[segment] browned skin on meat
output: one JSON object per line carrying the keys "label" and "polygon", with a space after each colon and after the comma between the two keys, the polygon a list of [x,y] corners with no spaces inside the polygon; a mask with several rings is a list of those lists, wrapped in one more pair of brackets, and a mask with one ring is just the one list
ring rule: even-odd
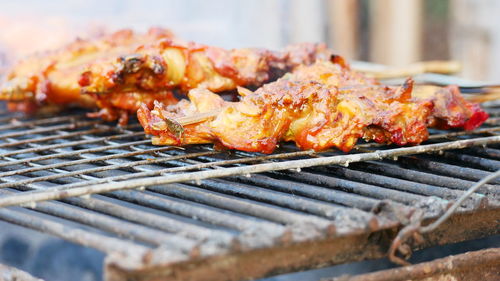
{"label": "browned skin on meat", "polygon": [[[111,59],[98,61],[90,65],[82,75],[79,85],[83,86],[83,92],[95,96],[97,100],[109,100],[109,95],[117,92],[128,91],[150,92],[176,90],[183,93],[197,87],[206,88],[214,92],[220,92],[234,90],[238,86],[257,87],[267,82],[276,80],[285,73],[302,64],[310,65],[318,58],[328,58],[331,54],[324,44],[301,44],[289,46],[282,51],[272,51],[264,49],[252,49],[248,48],[227,50],[220,48],[192,43],[184,43],[177,39],[164,39],[154,44],[142,46],[132,54]],[[119,107],[115,107],[105,107],[108,113]]]}
{"label": "browned skin on meat", "polygon": [[[221,98],[207,90],[194,90],[189,93],[190,102],[185,101],[177,106],[166,107],[157,103],[152,111],[145,106],[139,109],[138,116],[146,132],[155,136],[152,140],[154,144],[172,145],[217,142],[229,148],[255,152],[272,153],[280,141],[294,141],[300,149],[324,150],[333,147],[349,152],[360,137],[380,142],[395,143],[402,145],[419,143],[427,139],[426,121],[432,108],[432,103],[427,101],[415,102],[410,100],[412,81],[407,87],[393,88],[372,85],[360,75],[347,76],[337,75],[332,71],[340,69],[338,65],[322,61],[308,67],[301,67],[295,72],[277,81],[263,86],[256,91],[239,90],[243,96],[241,102],[224,102]],[[210,111],[216,109],[222,109],[215,119],[186,126],[183,135],[179,137],[169,131],[165,123],[166,118],[177,118]],[[357,90],[342,90],[305,77],[320,72],[319,79],[343,85],[354,85],[365,83],[367,87]]]}
{"label": "browned skin on meat", "polygon": [[120,124],[125,124],[128,119],[128,113],[135,113],[140,103],[145,102],[151,106],[153,99],[167,104],[176,102],[172,95],[164,93],[173,90],[184,92],[201,85],[215,92],[234,90],[237,86],[256,87],[280,77],[285,73],[300,64],[311,64],[318,58],[328,58],[331,54],[324,44],[297,44],[276,52],[263,49],[239,49],[229,50],[192,43],[187,43],[173,37],[169,31],[160,29],[151,29],[147,34],[136,34],[129,30],[124,30],[92,40],[79,40],[59,50],[36,55],[21,62],[14,67],[0,90],[0,99],[9,100],[9,109],[30,112],[37,112],[74,106],[88,108],[99,108],[98,112],[88,115],[109,120],[120,119]]}
{"label": "browned skin on meat", "polygon": [[273,51],[262,49],[236,49],[230,50],[193,43],[186,43],[176,39],[164,39],[149,45],[142,46],[130,54],[117,57],[110,57],[91,63],[81,77],[80,84],[83,88],[83,92],[91,95],[97,99],[99,108],[103,108],[98,115],[110,120],[119,114],[115,113],[122,108],[118,105],[110,105],[109,101],[115,93],[126,91],[139,92],[148,92],[177,90],[185,92],[198,87],[208,89],[213,92],[219,92],[233,90],[238,86],[257,87],[267,82],[275,80],[287,72],[302,64],[308,65],[314,63],[317,58],[329,58],[331,53],[324,44],[301,44],[289,46],[282,51]]}
{"label": "browned skin on meat", "polygon": [[37,54],[21,61],[11,69],[0,89],[0,100],[8,100],[10,109],[25,111],[29,113],[49,108],[54,109],[74,106],[88,108],[96,108],[95,99],[89,95],[82,95],[79,80],[83,71],[88,64],[106,57],[115,57],[125,53],[130,53],[140,45],[166,38],[170,38],[174,35],[170,31],[158,28],[153,28],[144,34],[135,33],[130,30],[123,30],[96,38],[85,40],[79,39],[61,49]]}
{"label": "browned skin on meat", "polygon": [[488,119],[489,115],[480,108],[479,104],[467,101],[461,94],[459,89],[456,85],[451,85],[434,91],[415,91],[412,95],[415,99],[430,100],[434,105],[433,111],[428,121],[428,126],[431,127],[440,129],[461,128],[468,130],[472,130],[478,127]]}
{"label": "browned skin on meat", "polygon": [[214,92],[233,90],[238,86],[260,86],[265,83],[278,78],[300,64],[310,65],[318,59],[329,59],[331,53],[324,44],[301,44],[290,46],[282,51],[272,51],[264,49],[243,48],[230,50],[188,42],[183,42],[177,39],[165,39],[153,44],[141,46],[135,52],[118,57],[109,57],[92,63],[83,74],[80,84],[85,92],[104,94],[124,89],[131,90],[165,90],[180,89],[184,91],[202,86]]}
{"label": "browned skin on meat", "polygon": [[[333,147],[348,151],[354,146],[358,139],[373,140],[380,143],[394,143],[398,145],[419,144],[428,138],[427,126],[442,127],[435,120],[446,123],[451,123],[469,129],[467,124],[476,116],[484,113],[480,109],[468,115],[463,113],[460,120],[455,120],[457,109],[449,104],[457,104],[459,108],[475,108],[458,94],[443,97],[441,91],[426,97],[412,97],[413,82],[410,78],[402,87],[386,87],[351,70],[343,61],[335,63],[319,61],[311,66],[301,66],[278,81],[265,85],[254,92],[244,89],[238,90],[242,98],[240,102],[225,102],[218,96],[205,89],[192,90],[189,95],[191,102],[185,101],[176,106],[166,107],[160,103],[156,103],[152,111],[145,105],[138,110],[138,117],[146,132],[154,136],[153,143],[159,145],[181,145],[201,143],[219,143],[229,148],[255,152],[272,153],[280,141],[294,141],[300,149],[324,150]],[[222,111],[214,118],[197,124],[185,125],[184,132],[180,137],[168,129],[168,120],[216,110]],[[473,124],[478,127],[484,120]],[[445,87],[442,91],[448,93],[449,89]]]}

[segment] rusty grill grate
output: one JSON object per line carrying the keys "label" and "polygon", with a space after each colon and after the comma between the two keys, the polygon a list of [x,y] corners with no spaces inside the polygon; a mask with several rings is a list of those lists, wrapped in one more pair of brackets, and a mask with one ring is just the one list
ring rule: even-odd
{"label": "rusty grill grate", "polygon": [[[298,151],[291,145],[285,144],[273,156],[231,151],[216,151],[209,145],[184,147],[152,147],[137,123],[123,128],[97,120],[86,119],[82,113],[32,120],[6,113],[0,114],[0,204],[0,219],[9,222],[52,234],[82,245],[93,247],[108,254],[106,280],[120,280],[126,276],[132,280],[159,280],[164,277],[211,280],[253,278],[275,273],[383,255],[396,229],[405,223],[405,215],[417,208],[425,210],[427,219],[436,218],[451,202],[459,197],[475,182],[500,168],[500,104],[492,103],[487,107],[492,117],[484,127],[472,132],[433,131],[430,140],[421,146],[404,148],[388,147],[370,143],[360,145],[348,155],[335,151],[322,152]],[[456,221],[452,220],[435,234],[427,237],[427,246],[499,233],[494,224],[499,212],[500,179],[481,188],[462,207]]]}

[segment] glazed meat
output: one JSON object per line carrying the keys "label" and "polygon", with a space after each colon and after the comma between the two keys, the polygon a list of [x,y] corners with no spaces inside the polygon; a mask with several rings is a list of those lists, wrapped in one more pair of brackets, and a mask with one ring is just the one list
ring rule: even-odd
{"label": "glazed meat", "polygon": [[[138,117],[146,133],[153,135],[153,143],[159,145],[183,145],[197,143],[217,143],[229,148],[254,152],[272,153],[280,141],[294,141],[300,149],[324,150],[333,147],[348,151],[355,145],[358,139],[373,140],[380,143],[394,143],[398,145],[419,144],[428,138],[427,126],[441,126],[449,123],[470,129],[479,125],[484,121],[484,112],[453,95],[443,99],[440,92],[426,97],[412,97],[413,82],[410,78],[403,86],[397,88],[384,86],[353,71],[342,61],[331,62],[319,61],[311,66],[300,66],[292,73],[275,82],[265,85],[254,92],[240,88],[241,102],[226,102],[206,89],[197,89],[189,92],[190,101],[181,101],[178,105],[166,106],[157,102],[151,111],[145,104],[138,110]],[[220,111],[214,118],[184,126],[181,131],[175,123],[178,118]],[[461,108],[475,108],[468,114],[463,114],[461,121],[453,120],[455,109],[450,109],[451,104],[461,104]],[[475,118],[481,122],[470,122]],[[450,110],[444,112],[443,107]]]}
{"label": "glazed meat", "polygon": [[309,65],[315,62],[319,58],[328,58],[332,53],[322,44],[302,44],[290,46],[282,51],[271,51],[263,49],[237,49],[229,50],[192,43],[186,43],[176,39],[164,39],[157,42],[139,47],[132,53],[116,57],[109,57],[91,63],[81,75],[80,84],[84,93],[96,99],[101,110],[101,115],[112,120],[123,107],[117,106],[106,106],[116,93],[127,92],[148,92],[177,90],[182,93],[194,88],[202,87],[214,92],[234,90],[237,86],[256,87],[280,77],[285,73],[302,64]]}
{"label": "glazed meat", "polygon": [[256,87],[276,79],[300,64],[312,64],[318,58],[328,58],[332,53],[322,44],[298,44],[276,52],[263,49],[243,49],[225,50],[220,48],[184,42],[176,38],[167,30],[155,28],[144,34],[137,34],[127,29],[91,40],[79,40],[59,50],[41,54],[28,58],[14,66],[0,90],[0,100],[8,100],[10,110],[29,112],[52,111],[72,106],[88,108],[97,108],[99,112],[88,114],[93,117],[100,117],[108,121],[120,119],[120,124],[125,124],[129,113],[135,114],[140,104],[145,103],[151,107],[154,100],[167,104],[177,103],[171,91],[183,93],[195,87],[205,87],[215,92],[234,90],[237,86]]}
{"label": "glazed meat", "polygon": [[[433,87],[430,89],[426,86],[420,87],[416,85],[412,91],[407,91],[407,95],[411,97],[413,101],[430,101],[433,105],[431,113],[428,118],[426,126],[439,129],[461,128],[468,130],[472,130],[478,127],[488,118],[488,114],[481,109],[479,104],[470,102],[464,99],[458,87],[454,85],[444,87]],[[300,66],[296,68],[291,77],[296,81],[315,81],[331,87],[342,87],[346,91],[358,94],[371,88],[363,86],[380,86],[380,90],[384,88],[377,80],[373,79],[367,78],[361,73],[351,70],[348,64],[340,57],[334,56],[334,63],[326,62],[317,62],[314,67],[306,66]],[[372,93],[383,93],[383,91],[372,91]]]}
{"label": "glazed meat", "polygon": [[158,28],[153,28],[144,34],[135,33],[130,30],[123,30],[96,38],[86,40],[78,39],[72,43],[58,50],[36,54],[21,61],[12,68],[4,81],[0,90],[0,99],[9,101],[8,107],[12,110],[18,110],[30,113],[42,110],[53,110],[73,106],[88,108],[96,108],[95,99],[91,96],[81,94],[80,78],[83,71],[87,65],[102,58],[119,56],[124,53],[130,53],[140,45],[166,38],[173,38],[170,31]]}
{"label": "glazed meat", "polygon": [[299,65],[310,65],[318,59],[329,59],[331,53],[324,44],[301,44],[289,46],[282,51],[274,51],[248,48],[227,50],[221,48],[192,43],[183,42],[177,39],[165,39],[152,44],[139,47],[132,53],[116,57],[111,56],[94,62],[87,67],[80,80],[84,93],[104,94],[124,90],[137,90],[141,91],[181,89],[183,91],[199,87],[203,87],[215,92],[234,90],[237,86],[258,87],[265,83],[278,78]]}
{"label": "glazed meat", "polygon": [[488,119],[488,114],[480,108],[479,104],[467,101],[461,94],[459,88],[455,85],[451,85],[446,87],[441,88],[436,91],[420,91],[418,89],[411,94],[415,99],[430,100],[434,105],[433,110],[428,120],[428,126],[431,127],[440,129],[461,128],[468,130],[472,130],[478,127]]}

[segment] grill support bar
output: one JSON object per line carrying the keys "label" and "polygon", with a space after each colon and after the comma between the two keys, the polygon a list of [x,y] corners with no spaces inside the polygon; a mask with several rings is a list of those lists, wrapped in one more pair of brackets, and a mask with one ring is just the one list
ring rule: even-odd
{"label": "grill support bar", "polygon": [[[332,237],[321,240],[287,244],[271,249],[260,249],[244,252],[237,252],[222,256],[211,257],[172,264],[160,261],[165,253],[160,251],[153,251],[149,263],[137,264],[137,270],[121,268],[119,260],[106,259],[105,281],[132,280],[140,281],[175,280],[200,280],[211,281],[226,280],[230,281],[254,279],[261,278],[266,276],[309,269],[320,264],[324,266],[384,257],[391,242],[400,228],[394,227],[372,232],[365,232],[360,234],[341,237]],[[425,243],[419,245],[419,249],[431,246],[453,243],[499,234],[500,229],[490,221],[500,216],[500,209],[483,209],[473,213],[466,213],[456,214],[434,231],[424,235]],[[411,245],[413,249],[417,249],[415,245]]]}
{"label": "grill support bar", "polygon": [[492,281],[500,280],[500,248],[493,248],[491,249],[481,250],[435,260],[434,261],[421,263],[416,265],[387,270],[349,277],[345,276],[338,278],[329,279],[323,281],[403,281],[407,280],[422,281],[435,281],[444,280],[467,281],[473,280]]}

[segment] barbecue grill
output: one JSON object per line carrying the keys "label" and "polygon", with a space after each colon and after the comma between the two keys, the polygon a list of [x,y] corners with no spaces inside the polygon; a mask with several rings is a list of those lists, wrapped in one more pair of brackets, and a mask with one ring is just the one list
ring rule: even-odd
{"label": "barbecue grill", "polygon": [[[430,140],[419,146],[402,148],[362,142],[349,155],[333,150],[320,153],[299,150],[285,143],[272,155],[216,150],[210,145],[199,145],[182,148],[152,146],[137,123],[122,127],[85,117],[84,113],[74,112],[59,116],[33,119],[5,112],[0,115],[0,187],[0,220],[60,237],[75,243],[94,248],[105,253],[105,280],[241,280],[385,256],[393,238],[416,211],[422,212],[424,225],[436,219],[475,182],[500,169],[500,103],[484,104],[491,117],[483,127],[469,132],[431,131]],[[409,243],[416,249],[499,234],[498,220],[500,216],[499,179],[483,186],[468,198],[453,215],[433,232],[425,234],[423,243]]]}

